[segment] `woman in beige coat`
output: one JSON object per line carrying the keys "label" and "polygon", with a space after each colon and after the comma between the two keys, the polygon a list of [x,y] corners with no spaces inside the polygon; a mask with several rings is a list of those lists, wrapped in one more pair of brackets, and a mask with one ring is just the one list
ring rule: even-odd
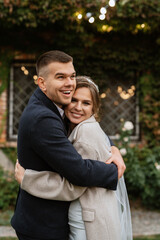
{"label": "woman in beige coat", "polygon": [[[131,240],[132,238],[121,236],[122,228],[120,220],[117,197],[114,191],[94,187],[90,188],[79,187],[71,184],[65,179],[60,177],[58,174],[51,172],[38,172],[31,170],[26,170],[21,185],[22,188],[31,194],[38,197],[49,199],[68,201],[72,201],[70,205],[69,214],[70,235],[69,240],[121,240]],[[70,134],[69,139],[83,158],[88,158],[106,162],[106,156],[111,157],[111,149],[109,140],[94,117],[97,117],[99,109],[99,96],[98,87],[87,77],[77,77],[77,87],[71,103],[65,109],[65,113],[70,121],[71,134]],[[23,176],[19,172],[24,170],[17,164],[17,179]]]}

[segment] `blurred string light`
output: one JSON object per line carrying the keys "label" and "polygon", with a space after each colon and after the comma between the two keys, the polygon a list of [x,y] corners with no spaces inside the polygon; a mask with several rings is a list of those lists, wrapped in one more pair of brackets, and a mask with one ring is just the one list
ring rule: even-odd
{"label": "blurred string light", "polygon": [[142,24],[138,24],[134,27],[136,28],[131,31],[135,34],[136,34],[140,31],[144,31],[145,32],[150,31],[150,26],[146,23],[140,23]]}
{"label": "blurred string light", "polygon": [[82,19],[82,14],[80,12],[77,17],[78,19]]}
{"label": "blurred string light", "polygon": [[109,0],[109,5],[110,7],[114,7],[116,3],[116,0]]}
{"label": "blurred string light", "polygon": [[135,91],[136,89],[134,85],[133,85],[126,91],[124,91],[121,86],[118,86],[117,91],[119,94],[121,98],[125,100],[130,98],[135,95]]}
{"label": "blurred string light", "polygon": [[105,7],[103,7],[100,9],[100,13],[103,15],[105,15],[107,12],[107,8]]}
{"label": "blurred string light", "polygon": [[77,11],[77,13],[76,11],[74,15],[78,18],[78,20],[82,19],[83,16],[82,13]]}
{"label": "blurred string light", "polygon": [[25,73],[23,74],[28,75],[29,73],[29,71],[23,66],[22,65],[21,70]]}
{"label": "blurred string light", "polygon": [[[117,87],[117,91],[122,99],[126,100],[134,96],[135,94],[136,87],[133,85],[131,86],[130,87],[130,88],[126,90],[122,90],[124,89],[120,86]],[[111,90],[109,87],[105,92],[101,93],[100,98],[104,99],[105,98],[110,94],[111,94]],[[119,103],[118,101],[114,101],[114,105],[118,105]]]}
{"label": "blurred string light", "polygon": [[[99,19],[102,20],[104,20],[106,18],[107,10],[108,7],[115,7],[116,1],[118,0],[109,0],[108,4],[104,7],[101,8],[100,11]],[[76,12],[75,15],[79,21],[80,20],[84,17],[87,17],[85,18],[87,18],[89,23],[94,23],[95,19],[94,15],[92,14],[94,13],[88,12],[87,12],[85,16],[83,16],[83,14],[79,12]]]}
{"label": "blurred string light", "polygon": [[107,94],[106,93],[102,93],[100,96],[100,98],[106,98]]}
{"label": "blurred string light", "polygon": [[88,21],[90,22],[88,23],[92,23],[96,20],[95,19],[94,17],[90,17]]}
{"label": "blurred string light", "polygon": [[86,17],[89,18],[93,15],[91,14],[93,13],[89,12],[87,14],[86,12]]}
{"label": "blurred string light", "polygon": [[38,84],[37,79],[38,81],[38,76],[36,75],[33,76],[34,82],[36,85]]}
{"label": "blurred string light", "polygon": [[103,25],[102,27],[102,31],[105,32],[109,32],[113,30],[113,27],[108,25]]}
{"label": "blurred string light", "polygon": [[110,7],[114,7],[116,3],[116,0],[109,0],[108,6],[107,4],[106,6],[101,8],[100,11],[99,19],[102,20],[104,20],[106,18],[107,8]]}
{"label": "blurred string light", "polygon": [[103,99],[107,97],[107,94],[108,96],[111,92],[111,89],[110,88],[106,88],[108,89],[100,95],[100,99],[101,97]]}
{"label": "blurred string light", "polygon": [[[21,66],[21,70],[23,71],[24,75],[29,75],[30,74],[28,70],[27,70],[25,66]],[[38,76],[37,75],[33,75],[33,79],[35,84],[37,84]]]}
{"label": "blurred string light", "polygon": [[100,14],[99,17],[100,20],[104,20],[105,19],[105,15],[104,14]]}

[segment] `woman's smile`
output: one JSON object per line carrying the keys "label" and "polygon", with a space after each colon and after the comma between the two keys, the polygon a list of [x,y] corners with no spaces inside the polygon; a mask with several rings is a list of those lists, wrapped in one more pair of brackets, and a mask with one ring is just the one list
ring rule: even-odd
{"label": "woman's smile", "polygon": [[71,112],[72,116],[78,118],[82,116],[83,115],[75,112]]}

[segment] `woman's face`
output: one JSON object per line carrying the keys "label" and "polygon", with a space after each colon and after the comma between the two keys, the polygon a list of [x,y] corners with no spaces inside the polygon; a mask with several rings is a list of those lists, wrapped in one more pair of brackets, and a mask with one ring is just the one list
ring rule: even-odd
{"label": "woman's face", "polygon": [[90,90],[88,88],[84,87],[76,89],[76,90],[72,98],[72,100],[70,104],[65,108],[65,114],[70,121],[72,123],[76,125],[85,120],[89,118],[90,118],[93,113],[93,102]]}

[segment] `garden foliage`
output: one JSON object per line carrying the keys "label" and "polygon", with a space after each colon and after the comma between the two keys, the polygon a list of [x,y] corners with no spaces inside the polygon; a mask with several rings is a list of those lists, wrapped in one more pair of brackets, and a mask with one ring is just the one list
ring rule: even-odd
{"label": "garden foliage", "polygon": [[126,166],[125,179],[130,199],[140,199],[143,206],[154,209],[159,209],[160,203],[160,190],[159,192],[160,186],[160,146],[155,146],[151,148],[147,147],[140,148],[136,145],[131,147],[131,141],[130,137],[133,130],[126,130],[124,127],[124,122],[122,122],[122,129],[121,127],[118,143],[117,143],[119,147],[125,161]]}

